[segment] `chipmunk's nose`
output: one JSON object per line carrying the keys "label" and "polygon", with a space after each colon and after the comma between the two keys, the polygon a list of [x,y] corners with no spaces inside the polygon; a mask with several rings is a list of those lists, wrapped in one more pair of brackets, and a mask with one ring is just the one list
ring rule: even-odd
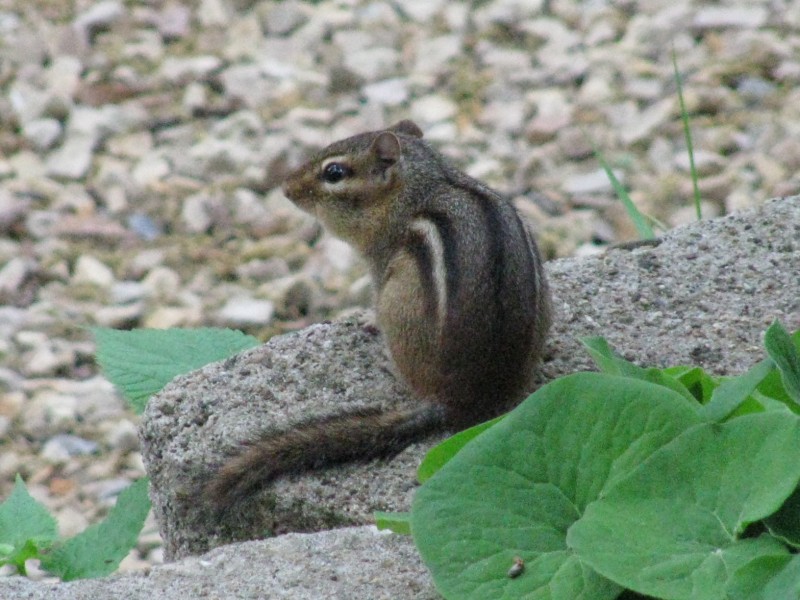
{"label": "chipmunk's nose", "polygon": [[294,200],[309,193],[309,187],[308,176],[310,165],[306,163],[292,170],[286,177],[282,185],[282,191],[289,199]]}
{"label": "chipmunk's nose", "polygon": [[300,180],[296,173],[291,173],[284,182],[282,186],[282,193],[290,199],[294,201],[301,195],[302,187]]}
{"label": "chipmunk's nose", "polygon": [[282,185],[282,191],[284,195],[301,209],[308,210],[313,203],[312,199],[313,195],[313,188],[298,171],[289,175]]}

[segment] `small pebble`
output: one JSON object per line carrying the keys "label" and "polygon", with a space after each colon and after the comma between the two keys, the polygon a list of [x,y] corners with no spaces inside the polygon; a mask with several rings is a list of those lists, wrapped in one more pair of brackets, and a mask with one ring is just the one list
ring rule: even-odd
{"label": "small pebble", "polygon": [[77,284],[88,283],[103,288],[109,288],[114,282],[115,278],[112,270],[97,258],[90,255],[81,255],[76,262],[72,278],[73,283]]}
{"label": "small pebble", "polygon": [[268,300],[261,300],[244,297],[230,299],[217,313],[217,318],[222,322],[234,326],[261,326],[269,324],[273,317],[275,310],[274,304]]}
{"label": "small pebble", "polygon": [[25,124],[22,132],[25,138],[38,150],[42,151],[50,149],[60,138],[62,134],[62,128],[61,124],[57,119],[49,118],[31,120]]}
{"label": "small pebble", "polygon": [[58,434],[49,439],[45,444],[40,454],[46,461],[53,463],[64,463],[73,457],[97,453],[99,448],[96,442],[88,440],[69,434]]}

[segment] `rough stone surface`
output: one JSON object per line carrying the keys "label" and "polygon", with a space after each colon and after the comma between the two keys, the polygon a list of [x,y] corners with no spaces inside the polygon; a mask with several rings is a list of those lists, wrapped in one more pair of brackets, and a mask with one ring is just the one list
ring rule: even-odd
{"label": "rough stone surface", "polygon": [[739,374],[764,356],[762,334],[775,318],[792,331],[800,328],[800,196],[770,201],[757,209],[683,226],[669,232],[658,246],[609,250],[597,256],[551,262],[548,270],[557,311],[543,371],[547,379],[592,366],[579,341],[580,337],[603,335],[622,356],[639,364],[661,367],[692,363],[717,374]]}
{"label": "rough stone surface", "polygon": [[259,598],[302,600],[434,600],[440,597],[435,591],[426,570],[409,538],[377,532],[372,526],[329,531],[310,535],[294,534],[218,548],[202,556],[189,558],[181,562],[157,566],[145,573],[57,584],[18,577],[0,579],[0,598],[35,600],[148,600],[161,599],[250,600]]}
{"label": "rough stone surface", "polygon": [[[198,497],[198,492],[220,459],[263,430],[281,429],[316,415],[326,415],[369,404],[407,404],[409,400],[392,376],[377,333],[358,316],[344,321],[318,325],[271,340],[268,344],[175,380],[149,403],[141,429],[143,457],[152,481],[152,498],[169,559],[200,553],[221,543],[273,533],[324,529],[344,524],[369,523],[374,510],[408,510],[414,487],[414,467],[436,439],[412,446],[392,461],[339,467],[283,479],[217,521]],[[555,306],[555,323],[542,371],[545,380],[592,367],[578,340],[582,336],[604,335],[622,355],[640,364],[659,366],[694,364],[719,374],[741,372],[762,356],[761,334],[776,317],[792,330],[800,328],[800,197],[773,201],[756,210],[690,225],[672,231],[656,246],[610,250],[601,255],[552,262],[548,265]]]}
{"label": "rough stone surface", "polygon": [[240,451],[242,443],[265,429],[284,429],[301,420],[376,404],[386,408],[413,403],[403,386],[392,376],[379,333],[365,319],[363,313],[339,322],[314,325],[301,331],[273,338],[269,343],[173,381],[149,402],[141,426],[143,456],[151,481],[151,495],[157,520],[161,523],[167,560],[199,553],[224,543],[272,533],[327,529],[338,526],[371,522],[372,511],[406,510],[414,491],[414,471],[428,445],[413,445],[389,463],[375,462],[366,467],[355,464],[282,480],[223,516],[219,523],[208,505],[197,499],[210,473],[228,454]]}

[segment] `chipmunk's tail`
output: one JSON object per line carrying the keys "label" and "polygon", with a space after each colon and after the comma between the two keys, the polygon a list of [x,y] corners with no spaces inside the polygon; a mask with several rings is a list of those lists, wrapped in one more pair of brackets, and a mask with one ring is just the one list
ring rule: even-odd
{"label": "chipmunk's tail", "polygon": [[367,461],[372,459],[389,457],[398,453],[410,444],[444,428],[446,420],[446,409],[438,405],[426,404],[416,408],[405,410],[382,411],[378,409],[364,409],[308,422],[283,432],[266,434],[247,444],[242,452],[225,463],[211,479],[205,489],[206,496],[217,510],[223,511],[250,497],[261,487],[281,476],[353,461]]}

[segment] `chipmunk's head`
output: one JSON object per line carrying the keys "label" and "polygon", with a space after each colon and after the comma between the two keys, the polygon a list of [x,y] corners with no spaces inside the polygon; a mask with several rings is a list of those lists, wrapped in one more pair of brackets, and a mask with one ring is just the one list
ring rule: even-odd
{"label": "chipmunk's head", "polygon": [[325,148],[309,161],[290,174],[283,185],[284,194],[302,209],[316,216],[336,235],[352,243],[361,250],[367,250],[387,224],[392,207],[400,196],[403,187],[404,147],[422,137],[422,132],[414,122],[404,120],[385,130],[364,133],[336,142]]}

